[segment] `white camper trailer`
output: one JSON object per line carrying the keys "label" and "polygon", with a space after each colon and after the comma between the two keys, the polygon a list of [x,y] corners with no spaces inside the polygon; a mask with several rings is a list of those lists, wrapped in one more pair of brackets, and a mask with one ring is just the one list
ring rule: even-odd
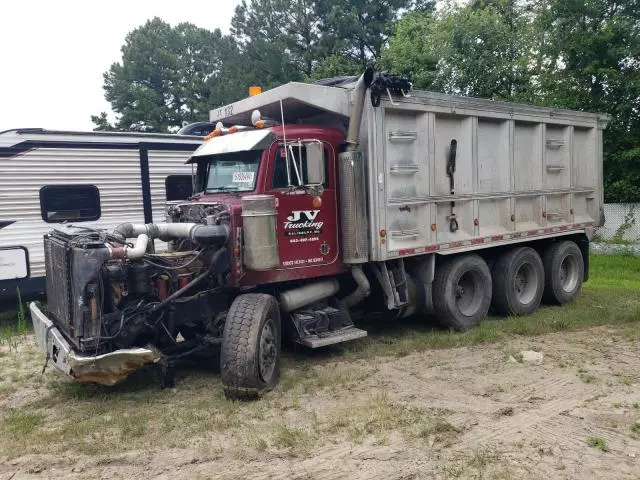
{"label": "white camper trailer", "polygon": [[70,223],[78,226],[110,228],[133,218],[140,222],[149,223],[163,220],[167,200],[185,200],[192,192],[192,168],[184,163],[196,148],[202,144],[202,138],[197,136],[163,134],[55,131],[39,129],[19,129],[0,132],[0,300],[15,296],[17,287],[24,294],[44,293],[45,275],[43,237],[55,223]]}

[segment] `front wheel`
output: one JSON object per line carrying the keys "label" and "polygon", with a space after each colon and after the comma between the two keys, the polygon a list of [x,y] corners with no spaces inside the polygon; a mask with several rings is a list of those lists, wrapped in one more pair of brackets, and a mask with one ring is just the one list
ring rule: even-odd
{"label": "front wheel", "polygon": [[229,309],[225,323],[221,352],[221,374],[225,395],[231,399],[255,399],[275,387],[279,378],[279,364],[281,345],[281,324],[278,304],[273,296],[264,294],[243,294],[236,298]]}

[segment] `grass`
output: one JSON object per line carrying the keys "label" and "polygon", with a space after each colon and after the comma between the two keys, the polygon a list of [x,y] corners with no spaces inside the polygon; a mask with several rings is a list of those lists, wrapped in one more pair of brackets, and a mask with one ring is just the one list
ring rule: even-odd
{"label": "grass", "polygon": [[[15,373],[16,380],[1,385],[0,396],[28,386],[41,392],[19,411],[8,409],[0,414],[0,451],[8,457],[33,453],[60,453],[72,448],[79,453],[114,457],[132,449],[191,448],[196,438],[213,445],[220,441],[217,437],[231,438],[250,455],[274,450],[287,456],[304,457],[329,441],[383,444],[398,435],[425,448],[443,447],[455,441],[462,432],[447,421],[446,413],[416,407],[393,398],[375,378],[381,364],[377,356],[397,357],[430,349],[468,346],[491,342],[504,342],[503,355],[521,361],[520,352],[506,348],[509,341],[519,337],[605,325],[615,327],[619,336],[632,341],[640,341],[640,257],[593,256],[591,266],[591,278],[576,301],[564,307],[544,307],[531,317],[502,319],[490,318],[473,330],[462,333],[439,329],[424,319],[391,322],[367,320],[365,328],[371,333],[367,339],[322,350],[283,355],[281,382],[275,391],[257,403],[228,402],[223,395],[219,376],[203,370],[180,370],[177,389],[159,390],[152,375],[146,372],[134,375],[122,384],[109,388],[76,383],[48,373],[48,383],[40,377],[42,357],[31,358],[21,345],[19,359],[14,352],[0,358],[0,364],[6,369],[10,361],[29,362],[29,368]],[[17,312],[0,315],[0,324],[21,335],[29,328],[23,311],[18,308]],[[491,451],[477,450],[471,457],[469,468],[483,469],[492,459]],[[23,373],[32,369],[35,376],[28,379]],[[631,380],[621,376],[620,382],[626,386]],[[327,407],[326,398],[339,398]],[[325,399],[325,404],[315,403],[318,397]],[[588,380],[589,371],[579,371]]]}
{"label": "grass", "polygon": [[636,435],[640,435],[640,420],[637,420],[632,423],[630,428],[632,432]]}
{"label": "grass", "polygon": [[606,440],[600,437],[588,437],[586,440],[587,445],[590,447],[598,449],[603,452],[607,452],[609,451],[609,447],[607,445]]}
{"label": "grass", "polygon": [[597,379],[595,375],[591,374],[585,374],[583,373],[579,375],[582,381],[586,383],[595,383]]}
{"label": "grass", "polygon": [[0,344],[5,343],[10,346],[10,350],[16,350],[18,339],[23,336],[31,330],[26,314],[26,310],[21,298],[20,290],[16,289],[16,300],[17,304],[16,308],[4,312],[0,312]]}
{"label": "grass", "polygon": [[370,336],[358,342],[337,345],[329,350],[332,354],[354,358],[370,358],[382,355],[400,356],[429,349],[468,346],[491,342],[499,342],[514,336],[527,336],[606,325],[625,326],[624,336],[631,340],[640,340],[640,257],[624,256],[591,256],[590,280],[584,284],[582,292],[575,301],[562,307],[544,306],[531,316],[506,318],[489,317],[476,328],[462,333],[434,328],[433,323],[417,318],[401,322],[401,328],[397,323],[368,321],[364,328],[370,332]]}
{"label": "grass", "polygon": [[285,450],[292,456],[310,456],[311,449],[315,442],[315,438],[308,430],[301,428],[282,424],[275,427],[275,431],[272,438],[272,443],[275,448]]}
{"label": "grass", "polygon": [[469,466],[476,469],[481,472],[491,463],[497,459],[497,455],[494,451],[487,447],[477,447],[473,452],[468,461]]}
{"label": "grass", "polygon": [[638,240],[628,240],[618,235],[611,238],[605,238],[595,234],[593,240],[594,243],[612,245],[633,246],[638,244]]}
{"label": "grass", "polygon": [[43,414],[33,413],[29,413],[17,411],[12,411],[6,415],[2,423],[0,428],[9,435],[22,436],[32,433],[35,429],[43,424],[44,418]]}

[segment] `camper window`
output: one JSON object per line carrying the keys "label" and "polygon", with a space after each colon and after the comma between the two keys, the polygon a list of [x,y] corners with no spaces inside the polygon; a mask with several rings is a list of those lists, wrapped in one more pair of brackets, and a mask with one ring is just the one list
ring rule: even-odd
{"label": "camper window", "polygon": [[176,201],[188,199],[193,193],[192,175],[170,175],[166,177],[165,181],[166,201]]}
{"label": "camper window", "polygon": [[96,220],[100,218],[101,214],[99,189],[94,185],[48,185],[40,188],[40,197],[41,215],[44,221],[51,223],[58,223],[68,221],[79,222]]}

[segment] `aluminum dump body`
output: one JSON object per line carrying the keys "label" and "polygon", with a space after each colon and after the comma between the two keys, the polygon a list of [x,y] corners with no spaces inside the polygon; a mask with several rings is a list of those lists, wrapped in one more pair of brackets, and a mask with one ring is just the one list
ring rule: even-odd
{"label": "aluminum dump body", "polygon": [[[445,254],[532,239],[590,231],[600,223],[603,197],[602,178],[602,130],[609,118],[603,115],[423,92],[414,90],[409,97],[382,95],[380,106],[375,107],[367,100],[362,122],[360,148],[365,154],[367,185],[367,208],[370,262],[434,252]],[[292,83],[210,112],[210,121],[222,121],[227,125],[250,125],[249,117],[254,109],[260,109],[264,116],[280,119],[281,100],[285,123],[321,124],[346,128],[353,97],[351,87],[332,87]],[[453,194],[448,170],[452,140],[456,146]]]}

